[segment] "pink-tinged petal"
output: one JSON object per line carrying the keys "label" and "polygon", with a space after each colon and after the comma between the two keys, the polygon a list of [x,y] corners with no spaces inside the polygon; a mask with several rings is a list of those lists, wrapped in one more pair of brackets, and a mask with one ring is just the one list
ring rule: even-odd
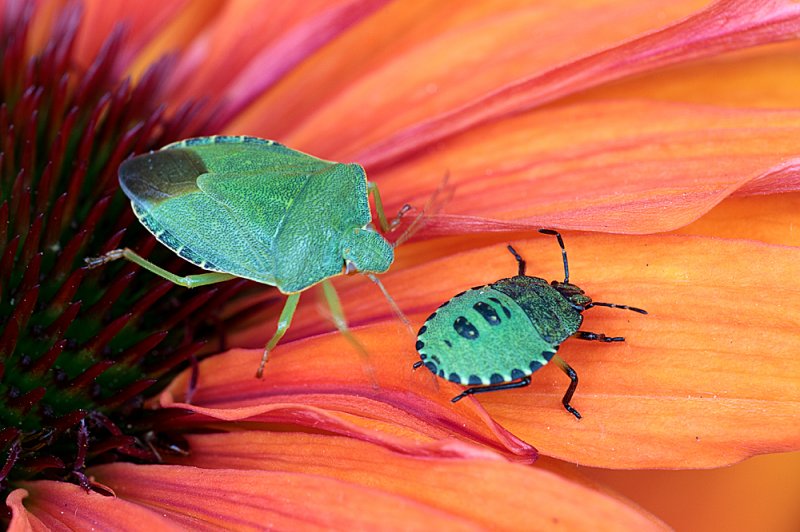
{"label": "pink-tinged petal", "polygon": [[224,107],[214,119],[223,124],[304,59],[385,4],[387,0],[321,0],[307,1],[300,5],[290,2],[254,0],[229,2],[208,28],[187,50],[173,81],[173,101],[179,102],[185,99],[205,95],[215,102],[224,94]]}
{"label": "pink-tinged petal", "polygon": [[11,511],[11,518],[8,530],[10,532],[25,532],[44,531],[49,529],[37,517],[29,512],[25,507],[23,501],[28,495],[27,491],[23,489],[16,489],[9,494],[6,500],[6,504]]}
{"label": "pink-tinged petal", "polygon": [[124,24],[126,35],[124,46],[119,55],[120,64],[126,65],[132,61],[136,53],[142,50],[153,39],[175,18],[179,16],[191,0],[173,0],[165,2],[161,0],[136,0],[135,9],[132,9],[130,0],[85,0],[83,4],[83,18],[76,44],[75,58],[81,67],[87,68],[96,56],[106,40],[120,24]]}
{"label": "pink-tinged petal", "polygon": [[[87,491],[77,485],[65,482],[48,481],[19,482],[24,489],[14,493],[27,491],[28,495],[22,502],[29,515],[34,530],[156,530],[160,531],[181,530],[177,525],[157,509],[149,508],[119,497],[101,495],[93,491]],[[152,486],[140,486],[142,490],[149,490]]]}
{"label": "pink-tinged petal", "polygon": [[351,529],[355,527],[375,530],[390,524],[398,526],[408,522],[410,530],[423,527],[460,530],[475,529],[468,521],[393,495],[332,479],[312,475],[262,471],[232,470],[206,470],[176,466],[138,466],[122,463],[93,468],[92,473],[101,481],[112,485],[119,496],[152,507],[183,527],[194,530],[218,530],[222,528],[241,530],[299,530]]}
{"label": "pink-tinged petal", "polygon": [[418,207],[424,205],[447,172],[454,197],[442,207],[447,215],[431,221],[425,231],[444,233],[508,230],[553,226],[563,228],[622,233],[647,233],[673,230],[694,221],[730,195],[800,190],[800,159],[796,140],[800,134],[800,112],[727,108],[652,101],[605,101],[581,103],[541,110],[481,126],[441,143],[438,148],[370,176],[379,182],[386,207],[391,212],[407,202]]}
{"label": "pink-tinged petal", "polygon": [[186,375],[175,380],[162,396],[162,406],[187,409],[195,414],[179,421],[183,426],[207,425],[211,420],[257,423],[278,423],[311,427],[370,441],[407,453],[437,456],[469,456],[502,453],[515,460],[529,462],[535,459],[537,450],[508,433],[491,420],[478,403],[452,410],[449,396],[440,393],[438,384],[429,372],[411,370],[415,357],[413,337],[393,323],[357,332],[369,356],[362,355],[338,333],[286,344],[270,358],[263,380],[254,377],[263,350],[234,350],[207,360],[200,365],[200,381],[191,405],[172,401],[174,396],[182,396],[187,387]]}
{"label": "pink-tinged petal", "polygon": [[[397,38],[399,43],[389,55],[379,36],[377,45],[364,46],[376,38],[365,29],[314,58],[318,77],[301,72],[270,94],[231,129],[278,137],[292,145],[334,159],[354,159],[374,167],[480,123],[533,108],[581,90],[655,68],[746,47],[793,38],[800,27],[800,5],[786,1],[724,0],[692,15],[696,2],[662,4],[656,17],[652,5],[638,2],[591,3],[564,9],[562,3],[495,6],[492,14],[470,4],[438,6],[449,14],[441,17],[436,9],[420,15],[430,19],[419,31],[406,28],[418,23],[418,17],[403,16],[402,7],[384,10],[370,21],[377,27],[386,28],[387,37],[409,31],[414,38]],[[364,62],[355,72],[339,72],[319,65],[340,63],[370,52],[375,48],[386,54]]]}
{"label": "pink-tinged petal", "polygon": [[[579,421],[565,412],[560,402],[569,381],[554,365],[536,373],[529,388],[488,394],[477,399],[505,429],[536,446],[544,454],[587,465],[626,468],[655,468],[713,467],[728,464],[756,454],[800,449],[800,361],[796,356],[800,315],[796,304],[800,291],[794,283],[800,256],[798,248],[741,240],[723,240],[712,237],[662,236],[629,237],[565,234],[572,280],[595,299],[643,307],[651,314],[644,316],[620,310],[597,308],[586,311],[583,329],[626,337],[626,343],[605,344],[567,340],[559,352],[576,370],[581,380],[572,404],[585,416]],[[435,250],[445,258],[391,271],[381,277],[390,293],[418,327],[438,306],[458,292],[516,274],[516,264],[503,243],[460,252],[446,242]],[[363,325],[393,318],[390,308],[378,299],[377,289],[364,279],[347,279],[336,283],[350,322]],[[528,263],[528,274],[559,280],[563,275],[560,252],[551,237],[510,240]],[[330,328],[314,306],[302,304],[287,336],[311,335]],[[231,340],[259,345],[270,335],[275,325],[267,322],[256,335]],[[453,397],[460,387],[440,381],[440,394]],[[407,365],[406,356],[380,363]],[[458,411],[466,406],[464,399],[453,407]]]}
{"label": "pink-tinged petal", "polygon": [[[178,463],[205,469],[258,471],[341,481],[345,487],[360,486],[380,495],[387,494],[397,497],[401,504],[408,502],[441,512],[457,522],[468,522],[489,530],[540,529],[555,522],[570,530],[593,528],[592,523],[607,522],[620,529],[660,527],[658,521],[620,499],[604,494],[578,480],[562,476],[557,469],[546,465],[520,466],[501,459],[435,459],[404,455],[366,442],[329,434],[249,431],[223,434],[189,435],[190,452],[186,457],[173,457]],[[417,515],[410,515],[403,522],[408,529],[416,521]],[[377,512],[381,509],[363,508],[360,513]],[[531,497],[535,497],[535,511],[531,511]]]}

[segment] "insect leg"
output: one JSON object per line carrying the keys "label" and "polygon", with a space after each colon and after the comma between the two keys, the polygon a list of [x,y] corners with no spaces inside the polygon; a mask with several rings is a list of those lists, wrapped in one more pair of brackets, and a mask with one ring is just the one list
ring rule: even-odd
{"label": "insect leg", "polygon": [[578,383],[578,378],[577,374],[562,358],[555,354],[552,359],[567,375],[572,380],[567,391],[562,399],[562,403],[568,412],[572,413],[577,419],[581,419],[581,414],[569,404],[573,396]]}
{"label": "insect leg", "polygon": [[333,321],[336,327],[346,340],[352,344],[364,361],[364,370],[376,389],[378,386],[374,370],[368,361],[369,356],[367,350],[357,339],[349,329],[340,299],[332,283],[327,279],[321,282],[326,300],[330,309]]}
{"label": "insect leg", "polygon": [[467,396],[479,393],[491,392],[517,388],[528,386],[532,380],[527,376],[518,381],[505,383],[501,383],[478,387],[468,388],[457,396],[450,400],[454,403]]}
{"label": "insect leg", "polygon": [[265,346],[261,361],[256,374],[257,379],[262,377],[264,368],[268,358],[269,351],[275,347],[288,329],[290,325],[300,297],[300,292],[289,295],[282,311],[279,317],[277,329],[273,336]]}
{"label": "insect leg", "polygon": [[621,342],[625,340],[624,337],[608,337],[602,333],[596,333],[585,331],[578,331],[573,335],[578,339],[594,341],[609,342]]}
{"label": "insect leg", "polygon": [[178,276],[148,261],[128,248],[124,248],[111,251],[99,257],[89,258],[85,258],[86,267],[90,269],[96,268],[109,262],[123,258],[135,263],[153,273],[178,285],[190,288],[226,281],[237,277],[231,274],[220,272],[214,272],[184,276]]}
{"label": "insect leg", "polygon": [[390,225],[387,220],[378,188],[376,184],[372,182],[368,182],[367,185],[368,193],[372,195],[375,203],[375,207],[381,229],[383,233],[387,233],[390,229]]}
{"label": "insect leg", "polygon": [[558,242],[561,248],[563,260],[565,274],[565,278],[563,283],[569,283],[569,272],[567,255],[566,251],[562,237],[559,232],[549,229],[540,229],[539,231],[540,233],[549,235],[556,236]]}

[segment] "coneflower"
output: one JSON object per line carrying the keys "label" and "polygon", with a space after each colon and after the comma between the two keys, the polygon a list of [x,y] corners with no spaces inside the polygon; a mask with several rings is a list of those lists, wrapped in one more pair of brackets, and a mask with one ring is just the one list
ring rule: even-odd
{"label": "coneflower", "polygon": [[[219,0],[0,1],[1,96],[0,121],[0,364],[0,468],[10,529],[387,529],[662,529],[658,518],[604,489],[611,483],[674,526],[686,528],[742,527],[749,509],[761,510],[752,528],[797,529],[792,482],[774,483],[778,474],[796,479],[797,458],[774,455],[759,485],[747,473],[757,462],[719,472],[654,472],[646,469],[720,468],[757,454],[800,449],[797,265],[800,261],[797,221],[800,115],[796,89],[800,4],[789,0],[720,0],[701,7],[695,0],[586,2],[453,1],[313,0],[302,2]],[[334,279],[354,334],[367,350],[369,367],[305,295],[287,336],[271,355],[263,380],[252,377],[280,309],[274,289],[230,280],[206,291],[179,289],[128,263],[83,270],[83,259],[125,245],[176,274],[198,272],[147,236],[116,187],[117,166],[126,158],[186,137],[208,134],[266,137],[327,160],[361,163],[381,189],[387,212],[425,203],[447,173],[456,192],[414,240],[397,248],[396,262],[381,280],[415,327],[454,293],[514,274],[517,266],[505,246],[512,243],[535,275],[556,280],[564,271],[557,249],[535,231],[548,226],[568,234],[571,277],[596,298],[639,304],[651,313],[643,320],[600,307],[586,314],[585,330],[627,337],[625,344],[566,340],[558,351],[582,378],[573,402],[581,421],[563,411],[564,375],[550,365],[537,372],[528,387],[450,401],[463,387],[413,369],[415,344],[370,283],[350,278]],[[710,525],[691,505],[717,508]],[[721,496],[741,492],[742,504]]]}

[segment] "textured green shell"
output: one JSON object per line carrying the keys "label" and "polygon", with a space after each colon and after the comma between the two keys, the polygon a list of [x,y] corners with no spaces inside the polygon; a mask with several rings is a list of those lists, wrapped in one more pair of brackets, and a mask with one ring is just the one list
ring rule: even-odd
{"label": "textured green shell", "polygon": [[579,329],[583,317],[564,297],[543,279],[525,276],[516,276],[462,292],[440,306],[426,321],[419,331],[416,347],[426,367],[435,374],[454,382],[466,385],[484,385],[513,381],[531,374],[550,361],[561,343]]}
{"label": "textured green shell", "polygon": [[366,227],[371,223],[366,176],[362,166],[324,161],[269,140],[239,136],[213,136],[190,139],[168,145],[158,151],[132,158],[121,165],[119,175],[121,185],[140,221],[159,241],[185,259],[207,270],[223,272],[278,287],[284,293],[299,292],[327,278],[341,274],[345,258],[353,262],[359,271],[385,272],[393,261],[393,249],[380,235]]}

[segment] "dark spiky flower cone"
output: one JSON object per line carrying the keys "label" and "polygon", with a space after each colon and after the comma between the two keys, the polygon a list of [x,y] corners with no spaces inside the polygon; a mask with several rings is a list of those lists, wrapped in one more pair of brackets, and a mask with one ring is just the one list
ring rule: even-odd
{"label": "dark spiky flower cone", "polygon": [[210,299],[228,296],[242,284],[190,291],[173,289],[171,284],[140,271],[133,264],[114,264],[98,270],[83,269],[83,259],[123,244],[156,256],[180,271],[182,261],[155,247],[155,241],[138,226],[117,184],[117,167],[126,157],[201,131],[194,120],[198,107],[189,103],[167,117],[157,98],[168,70],[169,59],[156,63],[135,83],[118,77],[117,53],[124,32],[116,31],[86,73],[72,68],[72,51],[80,14],[76,8],[63,11],[45,48],[33,55],[26,49],[31,9],[9,7],[4,15],[0,53],[2,68],[0,84],[0,331],[0,392],[4,406],[0,411],[0,480],[5,491],[9,481],[24,478],[68,479],[89,485],[82,471],[88,464],[123,458],[149,462],[157,459],[157,436],[146,412],[140,410],[144,397],[154,394],[198,350],[202,339],[199,330],[212,321]]}

